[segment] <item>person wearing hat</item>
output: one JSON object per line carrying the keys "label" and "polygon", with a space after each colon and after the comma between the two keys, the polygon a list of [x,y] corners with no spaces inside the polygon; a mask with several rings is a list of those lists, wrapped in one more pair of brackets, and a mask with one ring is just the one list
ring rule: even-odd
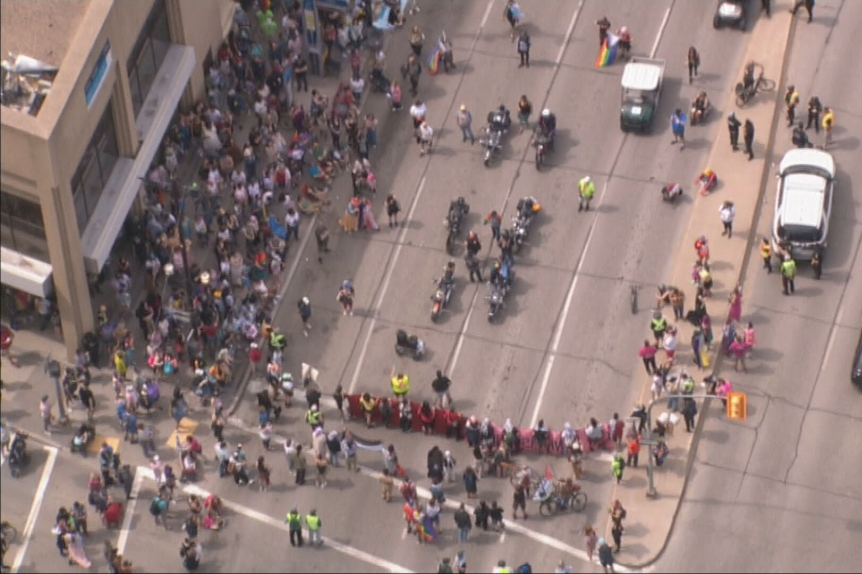
{"label": "person wearing hat", "polygon": [[467,108],[465,104],[461,104],[459,110],[456,114],[457,123],[462,132],[463,142],[467,142],[468,138],[471,142],[471,146],[475,144],[475,136],[472,130],[471,124],[472,122],[472,114]]}
{"label": "person wearing hat", "polygon": [[598,539],[599,552],[599,561],[603,568],[605,573],[614,573],[614,556],[611,548],[603,537]]}
{"label": "person wearing hat", "polygon": [[303,547],[303,538],[301,524],[301,516],[296,506],[293,506],[290,511],[286,516],[285,521],[289,528],[290,545],[296,547]]}
{"label": "person wearing hat", "polygon": [[313,430],[323,427],[323,416],[319,409],[317,404],[312,404],[306,413],[305,421]]}
{"label": "person wearing hat", "polygon": [[590,176],[587,175],[579,181],[579,206],[578,211],[580,212],[583,210],[589,211],[589,204],[595,193],[595,185]]}

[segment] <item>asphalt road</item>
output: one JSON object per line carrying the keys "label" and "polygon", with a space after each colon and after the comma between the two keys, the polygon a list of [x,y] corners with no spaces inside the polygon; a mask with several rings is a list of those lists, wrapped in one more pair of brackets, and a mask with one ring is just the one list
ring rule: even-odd
{"label": "asphalt road", "polygon": [[[854,442],[862,430],[862,394],[848,382],[852,358],[862,325],[862,256],[862,208],[859,187],[862,170],[858,160],[862,122],[858,103],[862,94],[862,79],[848,73],[845,55],[857,45],[857,24],[862,18],[862,6],[854,2],[817,2],[813,24],[798,21],[789,58],[787,77],[799,89],[803,104],[815,94],[840,117],[830,149],[838,166],[838,189],[834,200],[829,243],[822,281],[814,282],[809,268],[803,265],[793,297],[782,297],[778,275],[766,276],[755,253],[746,272],[743,319],[755,322],[759,344],[748,364],[749,374],[734,374],[726,362],[723,373],[748,393],[748,421],[734,425],[716,414],[715,406],[705,424],[687,489],[668,548],[655,566],[659,571],[726,571],[749,572],[858,571],[862,558],[859,541],[862,530],[862,488],[859,481],[862,463]],[[757,232],[766,234],[771,226],[776,183],[770,178]],[[790,132],[780,121],[773,156],[775,165],[790,146]]]}
{"label": "asphalt road", "polygon": [[[383,194],[391,191],[399,198],[408,222],[402,230],[383,229],[379,232],[336,237],[322,266],[313,257],[301,262],[277,321],[289,333],[288,368],[298,373],[301,361],[320,368],[322,388],[330,393],[339,382],[347,390],[385,395],[392,366],[411,375],[413,398],[432,398],[429,386],[437,368],[452,376],[454,401],[463,412],[528,427],[539,417],[558,430],[566,420],[582,427],[591,415],[606,421],[615,410],[627,414],[640,391],[629,387],[638,362],[634,353],[648,326],[648,312],[631,315],[628,304],[629,286],[642,284],[641,308],[664,278],[672,249],[684,229],[690,203],[669,206],[659,201],[658,190],[667,181],[687,182],[703,169],[712,140],[724,131],[719,113],[706,126],[689,129],[686,150],[670,145],[669,116],[675,107],[687,107],[699,88],[714,94],[729,88],[737,77],[746,36],[736,35],[731,43],[711,30],[711,11],[696,3],[521,2],[532,39],[531,68],[521,70],[502,15],[502,1],[427,5],[416,19],[430,44],[442,29],[454,42],[457,73],[420,79],[420,97],[427,102],[437,144],[431,155],[420,159],[406,111],[391,117],[379,95],[365,107],[381,118],[381,148],[372,158]],[[491,209],[503,210],[506,222],[520,197],[534,194],[544,206],[516,266],[516,286],[498,323],[486,321],[485,288],[467,282],[460,248],[456,257],[459,281],[450,311],[435,325],[429,319],[431,284],[448,258],[444,251],[445,231],[440,223],[451,199],[462,194],[472,206],[465,230],[478,230],[487,254],[498,254],[481,219]],[[626,23],[634,34],[634,53],[667,59],[667,74],[655,132],[650,136],[624,135],[618,129],[619,80],[623,65],[594,70],[599,38],[594,22],[606,14],[616,28]],[[500,162],[483,168],[479,148],[462,142],[453,115],[462,102],[473,112],[475,131],[488,111],[502,102],[512,109],[523,92],[532,99],[535,116],[547,105],[558,117],[558,143],[547,170],[535,171],[528,134],[509,133]],[[418,570],[436,562],[439,550],[400,541],[402,525],[397,507],[380,513],[377,486],[367,480],[347,490],[339,504],[349,516],[367,516],[375,528],[358,530],[347,520],[338,526],[353,545]],[[590,460],[585,484],[591,501],[583,515],[530,520],[527,527],[580,549],[583,524],[603,522],[610,497],[609,462]],[[467,545],[475,569],[490,568],[501,556],[514,563],[529,559],[539,567],[552,568],[562,554],[538,552],[535,539],[515,533],[498,544]],[[374,430],[374,437],[394,443],[411,475],[424,475],[424,456],[433,440]],[[430,349],[422,363],[396,357],[392,348],[398,327],[419,334]],[[357,291],[356,316],[344,318],[334,296],[343,278],[352,278]],[[598,185],[593,211],[577,214],[577,180],[589,173]],[[294,301],[306,294],[312,299],[314,328],[308,340],[299,334]],[[685,52],[692,43],[702,52],[702,75],[692,87],[683,78]],[[398,31],[387,49],[391,74],[406,51],[406,37]],[[480,488],[509,507],[510,487],[489,478]],[[350,194],[346,182],[339,181],[340,196],[326,219],[332,229]],[[238,415],[250,423],[257,419],[251,395]],[[558,473],[566,471],[561,461],[531,460],[538,469],[550,462]],[[289,425],[284,432],[303,438],[307,431],[301,425]],[[452,448],[457,458],[470,460],[465,447]],[[382,468],[380,459],[372,456],[368,466]]]}

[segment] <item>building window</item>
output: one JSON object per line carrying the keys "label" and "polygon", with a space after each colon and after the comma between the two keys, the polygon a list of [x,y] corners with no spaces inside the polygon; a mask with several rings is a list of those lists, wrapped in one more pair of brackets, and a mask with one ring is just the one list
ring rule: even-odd
{"label": "building window", "polygon": [[156,0],[152,8],[139,37],[131,51],[127,63],[132,103],[136,118],[150,89],[157,76],[157,72],[164,60],[171,43],[169,31],[168,18],[165,0]]}
{"label": "building window", "polygon": [[4,190],[0,194],[0,240],[3,246],[38,260],[46,262],[50,261],[41,206],[37,203],[24,199]]}
{"label": "building window", "polygon": [[119,156],[112,106],[109,102],[72,178],[71,183],[79,232],[83,233],[96,207]]}

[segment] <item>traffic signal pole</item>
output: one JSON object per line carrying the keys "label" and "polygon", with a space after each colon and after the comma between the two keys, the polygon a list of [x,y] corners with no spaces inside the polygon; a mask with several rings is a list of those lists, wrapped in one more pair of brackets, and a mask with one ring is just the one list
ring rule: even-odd
{"label": "traffic signal pole", "polygon": [[[699,394],[676,394],[666,395],[650,402],[646,410],[646,438],[640,442],[651,447],[659,443],[652,438],[651,410],[656,404],[668,402],[671,398],[676,398],[681,400],[686,398],[695,399],[705,399],[714,398],[716,395],[701,393]],[[654,470],[653,453],[648,451],[647,472],[648,483],[646,495],[650,498],[654,498],[658,495],[654,485]]]}

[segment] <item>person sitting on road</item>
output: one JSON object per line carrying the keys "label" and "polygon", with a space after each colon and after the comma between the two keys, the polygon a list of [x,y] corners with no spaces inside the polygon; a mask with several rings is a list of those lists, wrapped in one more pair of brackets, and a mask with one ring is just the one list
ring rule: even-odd
{"label": "person sitting on road", "polygon": [[797,126],[793,129],[792,136],[792,143],[798,148],[813,147],[805,131],[803,123],[799,122]]}
{"label": "person sitting on road", "polygon": [[693,122],[700,122],[710,105],[707,95],[705,91],[701,91],[693,102],[693,116],[692,118]]}

